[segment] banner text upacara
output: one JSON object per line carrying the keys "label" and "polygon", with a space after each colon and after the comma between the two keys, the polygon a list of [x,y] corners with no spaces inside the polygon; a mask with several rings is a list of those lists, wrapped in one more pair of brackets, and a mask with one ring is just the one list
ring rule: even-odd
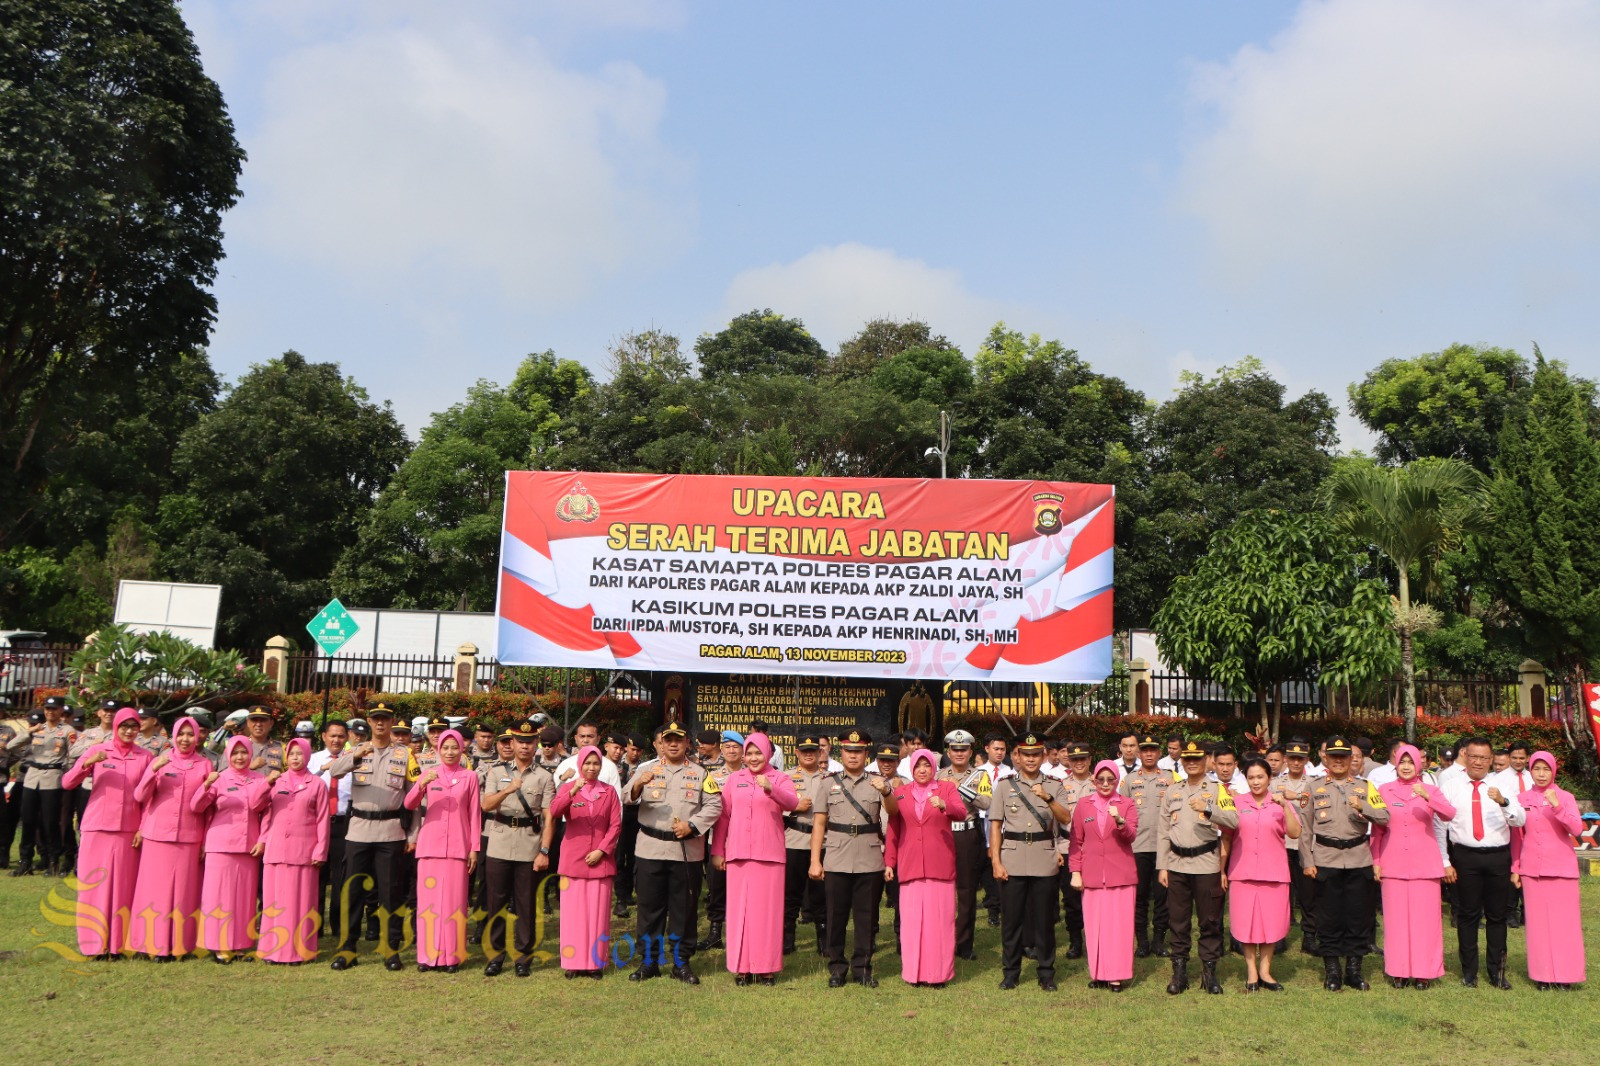
{"label": "banner text upacara", "polygon": [[843,528],[728,525],[719,532],[717,525],[648,523],[612,523],[607,530],[606,546],[612,550],[667,552],[714,552],[720,545],[733,553],[907,559],[1007,559],[1009,555],[1009,533],[966,530],[867,529],[859,543],[853,543]]}

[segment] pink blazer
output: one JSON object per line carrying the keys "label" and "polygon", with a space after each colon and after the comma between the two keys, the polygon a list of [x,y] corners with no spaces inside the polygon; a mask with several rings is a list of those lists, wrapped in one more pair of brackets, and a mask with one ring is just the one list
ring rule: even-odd
{"label": "pink blazer", "polygon": [[1423,783],[1428,795],[1425,801],[1413,794],[1414,783],[1396,780],[1382,785],[1378,791],[1391,815],[1387,825],[1372,825],[1371,846],[1374,864],[1380,868],[1382,877],[1403,880],[1428,880],[1443,878],[1443,863],[1435,830],[1435,818],[1447,823],[1456,816],[1456,809],[1437,787]]}
{"label": "pink blazer", "polygon": [[203,846],[207,854],[248,854],[260,839],[261,814],[268,804],[269,790],[265,776],[257,771],[246,771],[247,781],[241,784],[232,773],[226,772],[210,785],[196,791],[191,801],[191,807],[198,814],[210,813]]}
{"label": "pink blazer", "polygon": [[951,823],[967,820],[968,812],[955,783],[948,781],[934,781],[934,792],[945,804],[944,810],[939,810],[931,802],[925,803],[922,818],[916,815],[911,783],[903,784],[894,790],[898,806],[896,815],[890,819],[885,842],[884,865],[894,868],[897,881],[921,880],[950,881],[955,880],[955,855]]}
{"label": "pink blazer", "polygon": [[263,858],[265,863],[304,866],[326,860],[330,842],[330,794],[327,786],[319,777],[303,772],[299,774],[284,774],[269,786],[269,804],[261,824],[261,833],[265,846]]}
{"label": "pink blazer", "polygon": [[[575,777],[558,788],[549,813],[550,818],[567,817],[566,828],[560,851],[559,873],[570,877],[599,878],[615,876],[616,871],[615,849],[621,835],[621,807],[617,792],[608,785],[601,784],[592,800],[574,799],[577,788],[582,784],[581,779]],[[603,858],[592,868],[584,862],[585,855],[596,850],[603,852]]]}
{"label": "pink blazer", "polygon": [[[61,784],[64,789],[74,789],[87,777],[92,777],[94,783],[80,826],[82,832],[113,832],[130,833],[138,830],[142,816],[141,806],[134,793],[152,759],[149,752],[134,744],[127,755],[118,755],[113,741],[107,741],[88,748],[72,768],[63,776]],[[101,750],[107,753],[106,760],[91,767],[85,764],[88,759]]]}
{"label": "pink blazer", "polygon": [[1526,876],[1556,878],[1576,878],[1578,874],[1577,856],[1570,838],[1580,836],[1584,828],[1574,797],[1568,792],[1553,786],[1551,790],[1558,793],[1560,806],[1554,809],[1547,803],[1544,791],[1533,789],[1524,792],[1517,798],[1527,815],[1524,827],[1512,830],[1511,841],[1513,872]]}
{"label": "pink blazer", "polygon": [[1252,794],[1247,791],[1232,793],[1240,825],[1231,835],[1232,840],[1227,873],[1230,879],[1271,883],[1288,882],[1290,878],[1288,853],[1285,844],[1287,833],[1286,818],[1282,809],[1269,794],[1258,802]]}
{"label": "pink blazer", "polygon": [[135,789],[135,797],[145,806],[140,828],[142,838],[155,841],[188,844],[201,842],[205,835],[205,818],[193,809],[192,801],[212,769],[209,761],[197,757],[184,766],[172,760],[158,770],[152,758]]}
{"label": "pink blazer", "polygon": [[[455,859],[464,861],[481,847],[481,819],[479,781],[475,773],[468,771],[458,776],[454,784],[447,786],[440,778],[429,782],[426,788],[427,806],[422,825],[416,839],[415,856],[420,859]],[[416,810],[422,801],[424,792],[420,782],[411,787],[403,802],[407,809]]]}
{"label": "pink blazer", "polygon": [[752,776],[742,770],[730,775],[722,786],[722,814],[716,826],[712,842],[712,854],[724,856],[728,860],[749,860],[779,863],[786,862],[783,814],[798,807],[799,797],[792,779],[786,774],[769,768],[765,773],[771,787],[770,795],[757,784]]}
{"label": "pink blazer", "polygon": [[1113,818],[1103,835],[1099,821],[1100,815],[1090,796],[1086,795],[1076,803],[1070,828],[1068,863],[1069,870],[1081,873],[1085,890],[1136,885],[1138,878],[1132,847],[1138,828],[1138,807],[1131,799],[1113,795],[1111,802],[1126,821],[1118,828]]}

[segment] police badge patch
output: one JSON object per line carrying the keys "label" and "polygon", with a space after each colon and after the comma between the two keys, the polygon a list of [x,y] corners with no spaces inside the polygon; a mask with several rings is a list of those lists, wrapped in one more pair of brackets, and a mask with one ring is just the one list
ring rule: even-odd
{"label": "police badge patch", "polygon": [[1034,494],[1035,518],[1035,531],[1041,535],[1048,536],[1060,531],[1062,527],[1062,517],[1061,506],[1065,497],[1060,493],[1042,492]]}
{"label": "police badge patch", "polygon": [[580,482],[574,484],[572,490],[558,501],[555,509],[557,517],[566,523],[576,521],[587,523],[595,522],[600,514],[599,504]]}

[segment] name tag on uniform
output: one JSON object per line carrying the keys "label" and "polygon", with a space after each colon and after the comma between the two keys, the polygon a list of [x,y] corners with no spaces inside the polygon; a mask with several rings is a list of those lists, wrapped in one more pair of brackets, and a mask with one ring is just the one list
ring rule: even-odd
{"label": "name tag on uniform", "polygon": [[572,805],[572,807],[577,808],[585,807],[587,805],[586,801],[575,801]]}
{"label": "name tag on uniform", "polygon": [[1405,806],[1405,802],[1400,800],[1396,800],[1390,805],[1396,808],[1402,808]]}
{"label": "name tag on uniform", "polygon": [[836,784],[831,787],[830,791],[833,793],[842,793],[842,786]]}
{"label": "name tag on uniform", "polygon": [[1091,822],[1095,820],[1095,816],[1091,815],[1085,817],[1085,823]]}

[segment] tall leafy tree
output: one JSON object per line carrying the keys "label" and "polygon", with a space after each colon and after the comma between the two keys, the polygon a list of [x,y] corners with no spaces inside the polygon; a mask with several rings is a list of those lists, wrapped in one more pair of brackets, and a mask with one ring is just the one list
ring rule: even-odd
{"label": "tall leafy tree", "polygon": [[747,312],[736,317],[720,332],[700,336],[694,345],[703,377],[709,379],[735,377],[786,375],[808,376],[820,373],[827,361],[827,351],[806,329],[802,321],[777,314],[769,308]]}
{"label": "tall leafy tree", "polygon": [[547,468],[611,471],[683,472],[701,441],[722,429],[711,419],[708,391],[680,350],[679,338],[654,329],[620,336],[608,355],[610,378],[577,396],[556,432],[556,441],[545,458]]}
{"label": "tall leafy tree", "polygon": [[1489,496],[1494,519],[1479,538],[1493,564],[1494,580],[1500,594],[1523,618],[1527,643],[1548,665],[1585,676],[1600,648],[1600,468],[1600,440],[1592,423],[1591,385],[1571,377],[1562,362],[1545,359],[1536,347],[1533,381],[1526,395],[1511,409],[1501,433]]}
{"label": "tall leafy tree", "polygon": [[868,321],[858,333],[841,344],[829,363],[829,372],[839,376],[855,379],[872,375],[881,365],[910,349],[948,350],[955,348],[944,336],[934,334],[928,323],[918,320],[901,321],[893,319],[882,318]]}
{"label": "tall leafy tree", "polygon": [[1439,613],[1413,605],[1411,587],[1413,567],[1424,591],[1432,584],[1433,568],[1443,552],[1483,526],[1483,478],[1473,467],[1458,459],[1419,460],[1403,467],[1384,467],[1356,460],[1340,464],[1323,485],[1322,493],[1337,526],[1360,542],[1375,548],[1393,564],[1397,573],[1399,603],[1395,618],[1404,682],[1404,713],[1407,741],[1416,741],[1416,702],[1413,639],[1416,632],[1436,626]]}
{"label": "tall leafy tree", "polygon": [[1364,684],[1388,675],[1396,659],[1389,594],[1383,583],[1358,576],[1363,560],[1354,544],[1321,515],[1253,509],[1214,535],[1190,573],[1177,578],[1155,617],[1158,646],[1164,659],[1194,678],[1220,684],[1235,700],[1255,699],[1263,727],[1269,728],[1267,706],[1271,701],[1270,733],[1278,737],[1281,726],[1281,684],[1314,673],[1326,687]]}
{"label": "tall leafy tree", "polygon": [[1425,457],[1456,458],[1487,474],[1491,468],[1501,427],[1512,402],[1531,382],[1532,374],[1526,359],[1510,349],[1455,344],[1443,350],[1406,359],[1387,359],[1349,389],[1350,409],[1366,427],[1379,435],[1375,454],[1386,464],[1403,464]]}
{"label": "tall leafy tree", "polygon": [[223,584],[220,641],[240,647],[258,646],[275,633],[297,633],[329,594],[329,577],[344,550],[353,543],[377,495],[405,458],[408,448],[404,433],[388,405],[374,404],[363,389],[331,363],[312,363],[294,351],[251,369],[212,413],[201,418],[180,440],[174,466],[185,490],[162,500],[158,527],[165,571],[175,579]]}
{"label": "tall leafy tree", "polygon": [[[0,23],[0,127],[4,132],[0,178],[0,497],[27,500],[50,480],[51,466],[34,458],[51,443],[65,403],[81,392],[86,378],[105,388],[131,388],[143,376],[166,375],[205,342],[216,306],[208,289],[221,256],[221,216],[236,200],[243,157],[219,90],[202,69],[194,42],[172,0],[11,0]],[[0,509],[0,548],[12,542],[28,507]]]}

